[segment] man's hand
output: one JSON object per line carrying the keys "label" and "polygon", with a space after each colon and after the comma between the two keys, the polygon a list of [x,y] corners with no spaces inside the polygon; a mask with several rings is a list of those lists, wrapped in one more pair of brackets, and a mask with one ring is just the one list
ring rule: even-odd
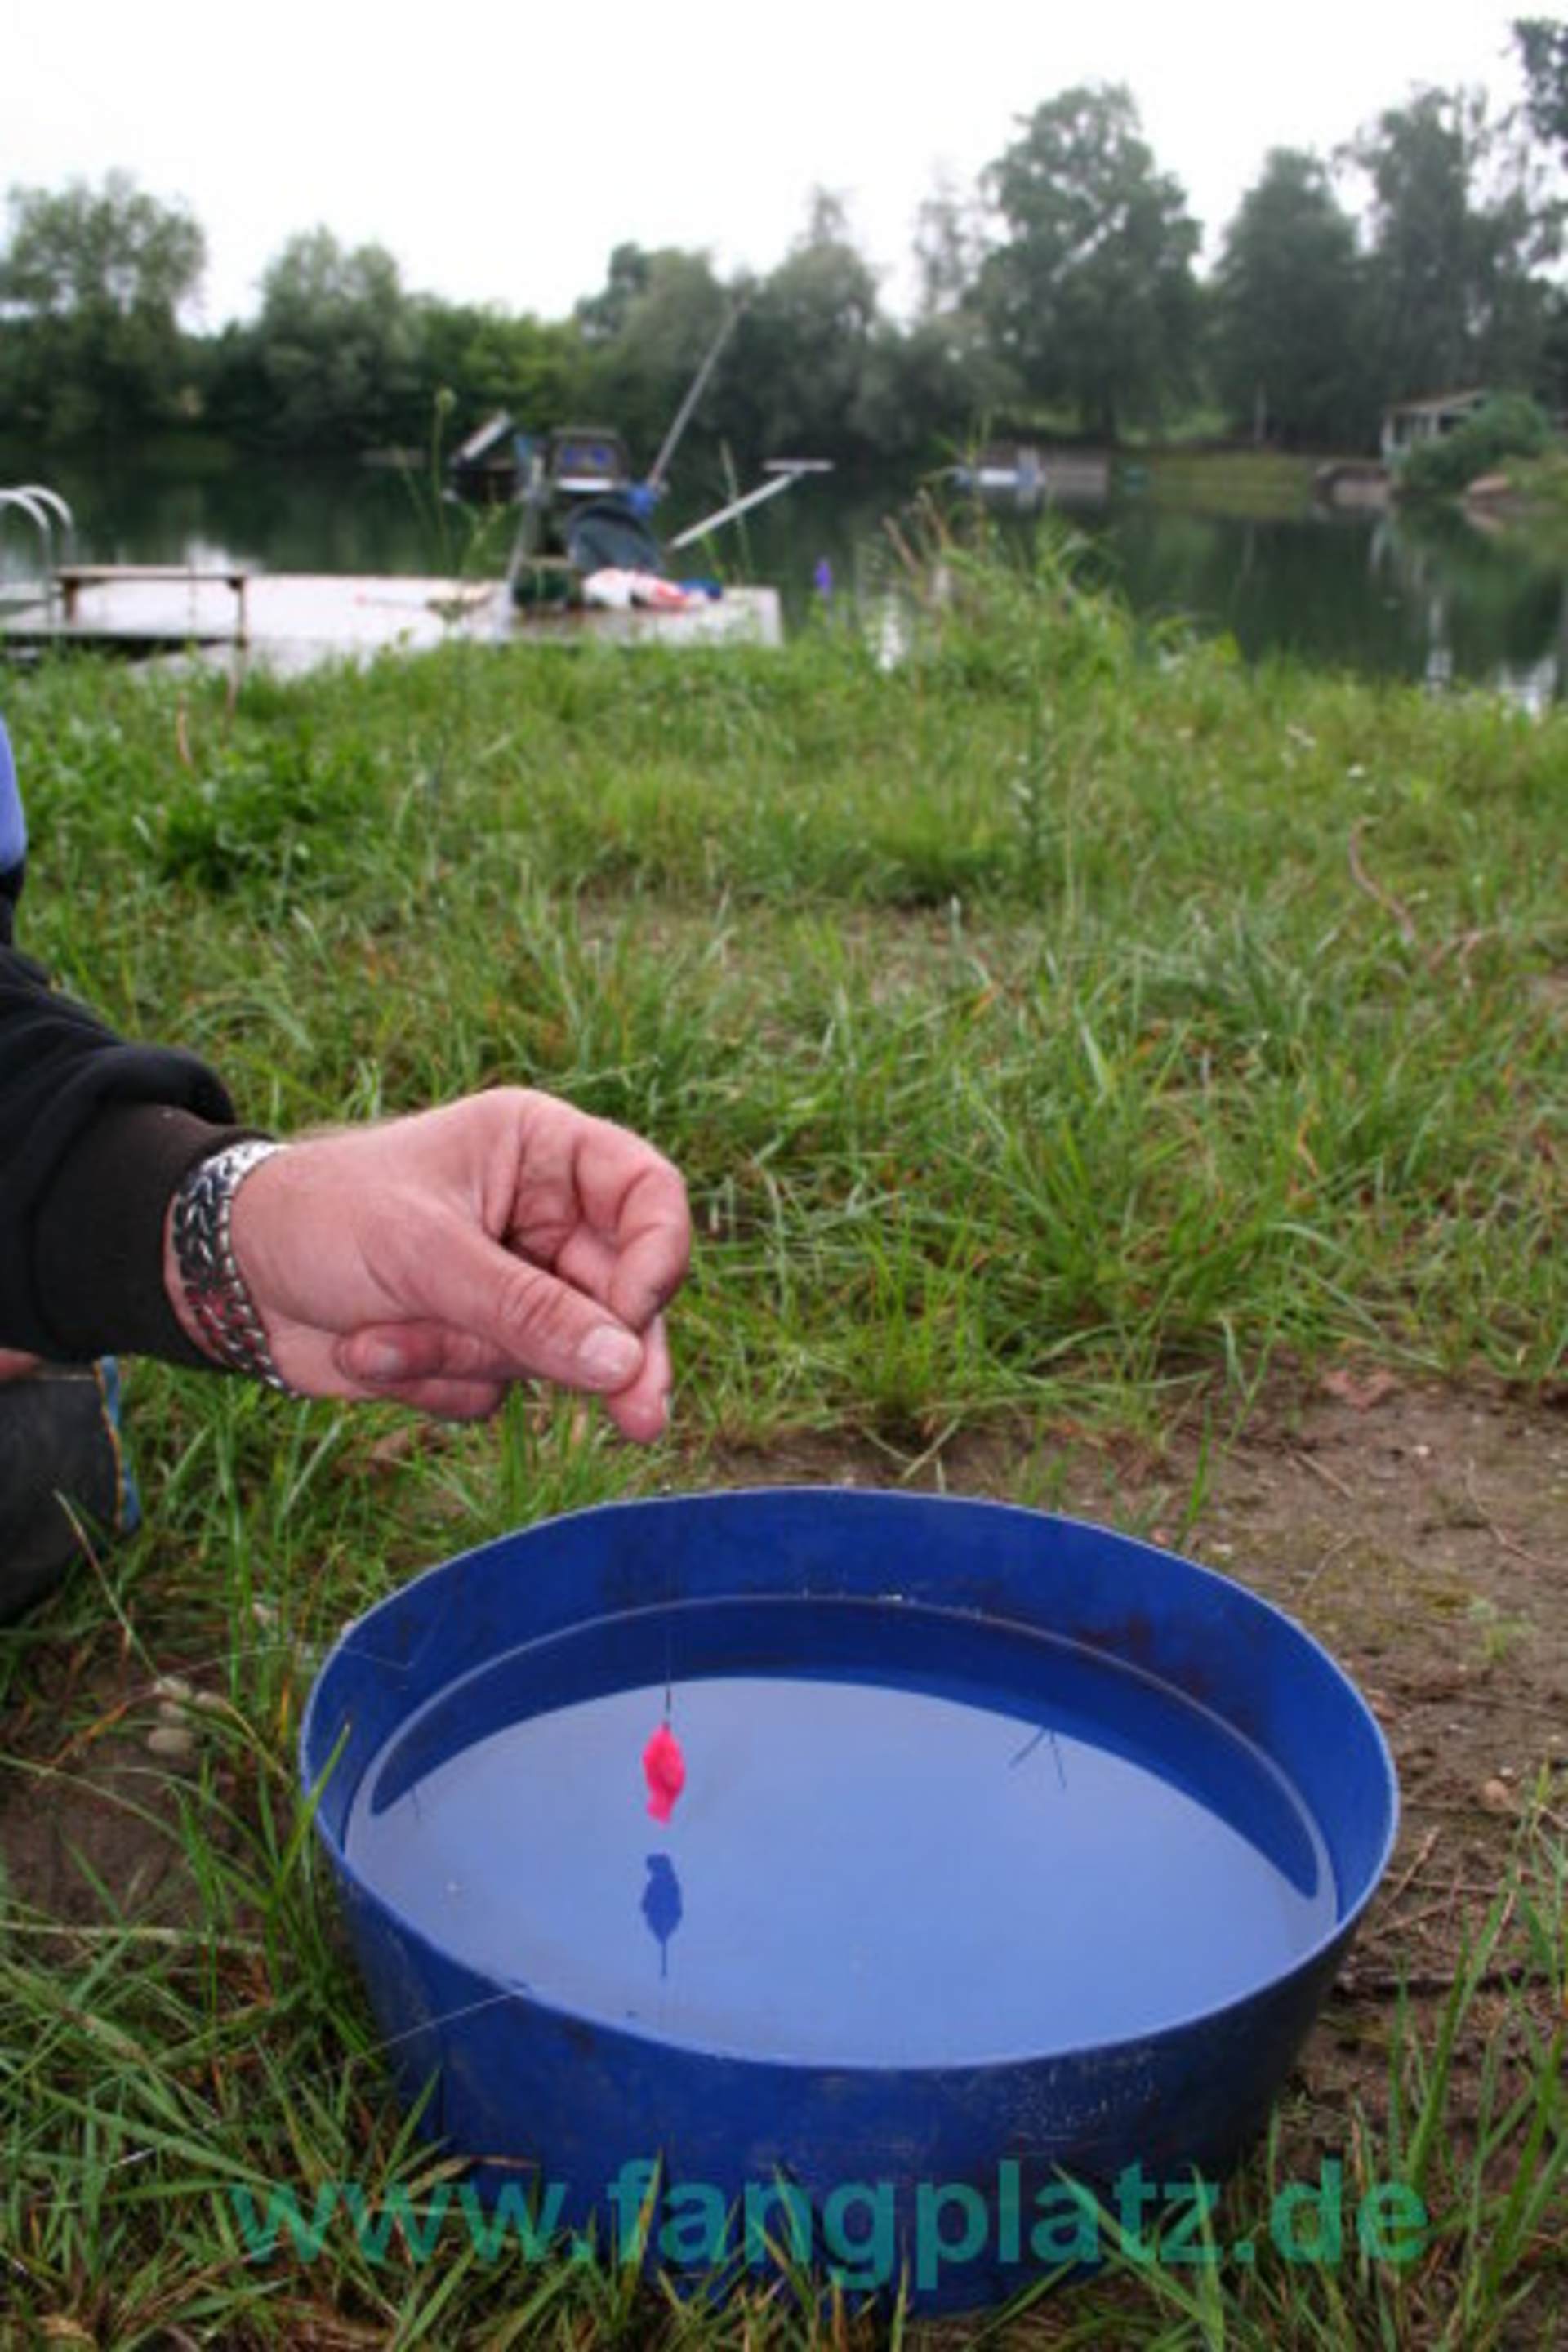
{"label": "man's hand", "polygon": [[[649,1441],[665,1428],[672,1375],[661,1311],[688,1270],[690,1219],[678,1171],[640,1138],[541,1093],[507,1087],[404,1118],[305,1139],[262,1163],[243,1181],[233,1202],[231,1240],[241,1275],[264,1323],[276,1367],[289,1386],[308,1395],[390,1399],[446,1418],[479,1418],[495,1410],[510,1382],[531,1377],[604,1395],[612,1418],[626,1436]],[[165,1283],[183,1325],[200,1345],[167,1241]]]}

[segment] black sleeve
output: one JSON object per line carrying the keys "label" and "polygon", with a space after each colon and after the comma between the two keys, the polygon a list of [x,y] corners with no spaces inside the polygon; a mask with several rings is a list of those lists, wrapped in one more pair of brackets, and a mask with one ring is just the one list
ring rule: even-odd
{"label": "black sleeve", "polygon": [[0,903],[0,1345],[29,1349],[58,1361],[84,1360],[108,1351],[152,1354],[188,1365],[208,1363],[185,1338],[167,1301],[163,1280],[163,1225],[171,1194],[188,1167],[237,1134],[231,1100],[216,1077],[185,1053],[127,1044],[81,1007],[50,990],[41,971],[8,946],[10,908]]}

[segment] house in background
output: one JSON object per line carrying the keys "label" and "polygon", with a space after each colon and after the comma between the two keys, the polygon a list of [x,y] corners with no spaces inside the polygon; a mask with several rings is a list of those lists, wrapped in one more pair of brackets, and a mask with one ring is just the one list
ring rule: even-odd
{"label": "house in background", "polygon": [[1384,412],[1380,445],[1384,464],[1397,467],[1415,447],[1447,436],[1475,415],[1493,395],[1488,389],[1478,389],[1426,397],[1393,405]]}

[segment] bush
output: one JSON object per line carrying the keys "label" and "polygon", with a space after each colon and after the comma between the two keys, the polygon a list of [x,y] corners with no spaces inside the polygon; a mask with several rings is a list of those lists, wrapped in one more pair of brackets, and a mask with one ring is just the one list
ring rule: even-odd
{"label": "bush", "polygon": [[1552,428],[1545,412],[1532,400],[1520,394],[1494,396],[1452,433],[1415,448],[1401,467],[1397,481],[1402,493],[1418,496],[1452,496],[1462,492],[1468,485],[1510,456],[1536,457],[1552,444]]}

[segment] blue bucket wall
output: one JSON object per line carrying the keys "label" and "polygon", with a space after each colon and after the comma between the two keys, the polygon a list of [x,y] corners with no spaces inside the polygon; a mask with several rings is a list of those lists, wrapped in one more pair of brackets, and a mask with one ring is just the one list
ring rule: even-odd
{"label": "blue bucket wall", "polygon": [[[667,2182],[700,2182],[733,2200],[784,2175],[817,2210],[848,2182],[891,2183],[899,2244],[910,2249],[920,2186],[973,2186],[994,2217],[984,2253],[917,2286],[916,2305],[954,2308],[998,2299],[1038,2275],[1027,2222],[1034,2198],[1065,2172],[1107,2185],[1135,2161],[1148,2177],[1173,2180],[1190,2167],[1218,2177],[1259,2129],[1389,1857],[1397,1819],[1394,1770],[1376,1722],[1329,1654],[1287,1618],[1231,1580],[1132,1538],[1005,1506],[899,1494],[794,1489],[682,1496],[602,1507],[506,1537],[419,1577],[347,1630],[321,1672],[301,1732],[305,1787],[321,1790],[317,1823],[339,1882],[353,1944],[404,2096],[424,2096],[424,2129],[476,2159],[481,2193],[510,2178],[564,2184],[563,2223],[607,2233],[606,2188],[630,2161],[658,2157]],[[342,1851],[347,1811],[363,1772],[392,1734],[436,1693],[521,1644],[592,1620],[679,1602],[783,1594],[889,1600],[1057,1634],[1130,1663],[1212,1710],[1276,1763],[1313,1816],[1333,1863],[1339,1913],[1331,1931],[1292,1969],[1238,2001],[1131,2042],[976,2065],[850,2066],[745,2059],[678,2045],[555,2009],[454,1959],[359,1880]],[[1021,2230],[999,2210],[1014,2191],[1023,2205]],[[757,1608],[757,1643],[766,1647],[768,1609]]]}

